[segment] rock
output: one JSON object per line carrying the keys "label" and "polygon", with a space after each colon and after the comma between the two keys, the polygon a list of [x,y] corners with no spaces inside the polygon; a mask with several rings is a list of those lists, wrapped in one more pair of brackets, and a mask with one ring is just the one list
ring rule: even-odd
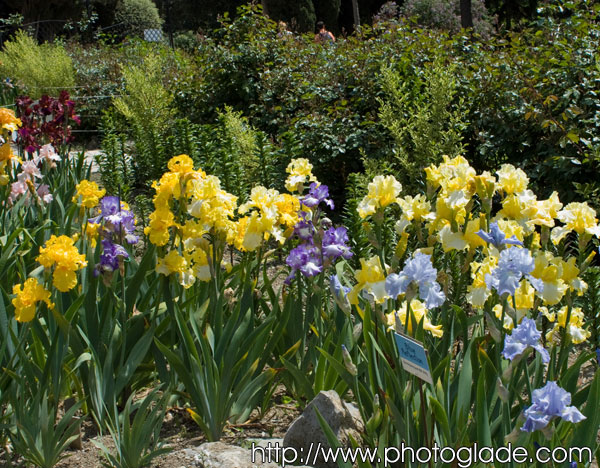
{"label": "rock", "polygon": [[[207,468],[279,468],[281,465],[280,461],[281,453],[277,449],[282,446],[282,439],[249,439],[243,444],[251,448],[254,447],[254,453],[249,449],[220,442],[212,442],[206,443],[194,448],[189,448],[182,450],[182,455],[194,461],[188,467]],[[302,468],[312,468],[310,467],[299,467]]]}
{"label": "rock", "polygon": [[361,435],[364,431],[364,426],[358,408],[351,404],[344,402],[334,390],[320,392],[307,406],[302,415],[293,422],[285,435],[283,443],[284,447],[292,447],[304,457],[308,458],[301,461],[312,464],[317,468],[337,468],[337,463],[332,460],[325,462],[321,456],[313,458],[315,453],[322,453],[322,450],[327,450],[330,446],[324,433],[314,410],[315,407],[329,425],[343,447],[350,446],[350,435],[357,441],[361,441]]}
{"label": "rock", "polygon": [[255,456],[256,463],[252,463],[252,454],[250,450],[240,447],[219,442],[205,443],[194,449],[187,449],[196,453],[194,455],[195,466],[203,468],[219,468],[223,467],[232,468],[257,468],[258,466],[266,468],[277,468],[277,464],[273,463],[263,463],[260,453]]}

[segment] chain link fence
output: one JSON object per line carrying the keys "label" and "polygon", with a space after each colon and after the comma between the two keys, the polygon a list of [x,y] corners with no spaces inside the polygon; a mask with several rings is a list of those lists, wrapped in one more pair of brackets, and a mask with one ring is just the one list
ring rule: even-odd
{"label": "chain link fence", "polygon": [[[74,37],[83,42],[96,42],[100,37],[112,36],[116,38],[125,38],[130,35],[133,29],[131,25],[127,23],[118,23],[91,31],[82,31],[71,22],[64,20],[42,20],[20,25],[6,25],[0,26],[0,48],[19,30],[27,31],[38,43],[51,42],[58,38],[70,39]],[[173,35],[172,31],[164,31],[161,29],[148,29],[144,31],[143,39],[150,42],[163,42],[168,44],[173,48]],[[167,25],[171,23],[166,21]]]}

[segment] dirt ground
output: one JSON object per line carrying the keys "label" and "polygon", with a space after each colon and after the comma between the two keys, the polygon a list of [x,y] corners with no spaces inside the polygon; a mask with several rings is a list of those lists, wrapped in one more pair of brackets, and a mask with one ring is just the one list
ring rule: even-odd
{"label": "dirt ground", "polygon": [[[191,466],[191,458],[186,456],[181,450],[198,446],[207,441],[199,428],[183,408],[172,408],[167,413],[161,433],[161,439],[172,451],[155,459],[151,466],[153,468],[187,468]],[[296,417],[300,415],[301,411],[295,404],[282,402],[282,394],[275,396],[275,403],[261,419],[256,411],[247,424],[227,426],[222,442],[239,445],[248,438],[260,438],[283,437],[286,431]],[[114,447],[110,435],[98,436],[92,424],[86,421],[82,429],[82,450],[67,450],[68,457],[58,464],[55,468],[101,468],[103,459],[102,451],[94,445],[93,441],[99,441],[109,449]]]}

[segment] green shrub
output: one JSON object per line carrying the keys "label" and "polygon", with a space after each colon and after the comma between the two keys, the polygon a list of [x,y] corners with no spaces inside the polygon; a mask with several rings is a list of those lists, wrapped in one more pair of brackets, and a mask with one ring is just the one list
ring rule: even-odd
{"label": "green shrub", "polygon": [[158,178],[166,167],[166,162],[172,155],[166,154],[165,149],[166,138],[170,133],[170,127],[175,115],[175,111],[171,104],[173,99],[165,87],[162,80],[162,63],[160,57],[150,53],[141,66],[131,66],[123,69],[123,76],[125,83],[125,95],[112,100],[116,110],[126,118],[132,129],[132,134],[135,144],[135,153],[133,161],[136,182],[139,187],[144,187],[152,180]]}
{"label": "green shrub", "polygon": [[35,40],[23,31],[19,31],[12,40],[5,43],[4,49],[0,54],[0,75],[10,78],[26,93],[34,99],[44,94],[57,95],[59,90],[71,88],[75,82],[74,71],[72,61],[62,45],[46,43],[38,46]]}
{"label": "green shrub", "polygon": [[157,8],[151,0],[122,0],[117,7],[115,14],[115,19],[117,23],[125,23],[128,35],[143,36],[145,29],[161,29],[162,22]]}
{"label": "green shrub", "polygon": [[185,32],[180,32],[174,35],[173,42],[174,47],[179,48],[191,53],[195,51],[199,45],[200,41],[198,34],[193,31],[183,31]]}
{"label": "green shrub", "polygon": [[464,100],[459,98],[455,104],[456,89],[457,85],[454,67],[437,60],[422,67],[422,76],[407,80],[392,67],[383,68],[380,77],[386,97],[380,100],[380,116],[382,124],[388,129],[393,136],[396,144],[392,163],[398,173],[403,174],[401,182],[408,187],[415,188],[414,184],[426,166],[440,161],[443,154],[454,157],[463,153],[462,134],[465,128],[464,120],[465,116]]}

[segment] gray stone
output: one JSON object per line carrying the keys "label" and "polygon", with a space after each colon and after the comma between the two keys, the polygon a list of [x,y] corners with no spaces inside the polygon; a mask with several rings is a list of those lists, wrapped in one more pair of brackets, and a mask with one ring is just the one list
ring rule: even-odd
{"label": "gray stone", "polygon": [[231,468],[277,468],[277,464],[273,463],[264,463],[260,455],[257,455],[255,461],[258,463],[252,463],[252,454],[250,450],[237,446],[227,444],[220,442],[213,442],[209,443],[205,443],[192,450],[195,452],[194,459],[196,467],[205,468],[220,468],[224,467]]}
{"label": "gray stone", "polygon": [[361,435],[364,431],[364,426],[358,410],[355,406],[344,402],[334,390],[320,392],[307,406],[301,416],[294,421],[288,430],[284,438],[284,447],[292,447],[300,453],[306,463],[312,464],[317,468],[337,468],[337,463],[332,460],[326,462],[319,456],[314,459],[315,453],[319,453],[331,447],[314,411],[315,407],[329,425],[336,436],[342,447],[350,447],[350,435],[357,441],[361,441]]}
{"label": "gray stone", "polygon": [[[184,449],[180,452],[184,457],[193,460],[188,467],[203,468],[277,468],[281,467],[281,452],[276,451],[278,447],[282,447],[282,439],[271,439],[248,439],[243,445],[255,448],[254,453],[254,464],[252,458],[253,454],[251,449],[223,443],[217,442],[204,443],[197,447]],[[304,466],[299,468],[311,468],[313,467]]]}

